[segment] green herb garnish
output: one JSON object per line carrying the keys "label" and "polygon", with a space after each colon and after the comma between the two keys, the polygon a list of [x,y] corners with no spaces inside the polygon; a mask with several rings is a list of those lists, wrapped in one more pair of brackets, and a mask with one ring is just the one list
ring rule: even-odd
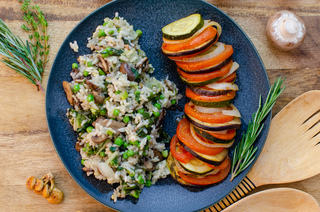
{"label": "green herb garnish", "polygon": [[261,132],[263,128],[264,124],[262,122],[267,115],[268,115],[275,103],[280,94],[281,94],[286,87],[281,88],[284,80],[282,80],[279,77],[270,89],[265,102],[261,108],[262,99],[261,94],[259,100],[259,106],[257,111],[253,114],[252,121],[250,121],[247,128],[247,132],[243,135],[241,141],[237,145],[234,150],[233,155],[231,171],[231,177],[230,181],[231,181],[250,165],[254,160],[256,156],[255,153],[257,151],[257,147],[254,148],[253,145],[255,141]]}

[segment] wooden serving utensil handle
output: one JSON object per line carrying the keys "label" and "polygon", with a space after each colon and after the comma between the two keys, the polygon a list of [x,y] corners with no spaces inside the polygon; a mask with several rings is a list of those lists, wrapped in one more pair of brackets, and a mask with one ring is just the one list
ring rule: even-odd
{"label": "wooden serving utensil handle", "polygon": [[256,186],[247,176],[246,176],[232,192],[222,200],[209,208],[208,208],[203,211],[208,212],[217,212],[221,211],[235,202],[241,199],[248,193],[257,187]]}

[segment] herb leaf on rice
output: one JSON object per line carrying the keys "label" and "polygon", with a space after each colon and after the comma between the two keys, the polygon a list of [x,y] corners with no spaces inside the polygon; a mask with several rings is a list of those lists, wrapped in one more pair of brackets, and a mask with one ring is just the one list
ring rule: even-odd
{"label": "herb leaf on rice", "polygon": [[98,26],[92,36],[88,41],[87,47],[93,50],[92,54],[79,56],[78,63],[72,64],[72,70],[70,74],[73,80],[69,82],[63,82],[63,86],[67,95],[67,99],[73,107],[68,110],[67,115],[73,128],[79,135],[76,147],[81,153],[83,169],[88,175],[94,175],[97,179],[106,180],[110,184],[118,183],[119,185],[114,191],[112,198],[115,202],[118,197],[123,198],[128,195],[138,198],[144,186],[149,187],[161,178],[165,178],[170,172],[166,164],[167,151],[164,145],[170,138],[160,125],[167,109],[178,102],[182,95],[178,94],[177,86],[167,79],[162,81],[150,76],[154,69],[138,43],[138,39],[142,34],[141,30],[134,31],[133,26],[117,14],[113,19],[105,18],[103,25]]}

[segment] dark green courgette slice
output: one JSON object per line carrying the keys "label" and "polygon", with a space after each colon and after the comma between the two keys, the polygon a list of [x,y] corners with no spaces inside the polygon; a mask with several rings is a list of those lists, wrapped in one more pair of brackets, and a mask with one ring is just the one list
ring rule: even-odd
{"label": "dark green courgette slice", "polygon": [[[183,169],[185,169],[187,172],[198,175],[203,175],[208,173],[214,170],[205,164],[200,160],[196,158],[191,159],[191,161],[190,161],[186,164],[179,162],[179,163]],[[196,161],[203,164],[200,165],[198,163],[197,165],[193,164],[194,161]]]}
{"label": "dark green courgette slice", "polygon": [[240,118],[236,117],[231,121],[229,122],[216,124],[203,122],[199,120],[185,114],[186,117],[189,122],[195,126],[205,130],[219,131],[231,129],[240,129],[241,123],[241,122]]}
{"label": "dark green courgette slice", "polygon": [[171,23],[162,28],[163,37],[170,40],[181,40],[186,39],[190,37],[194,34],[201,28],[203,27],[204,23],[204,21],[200,14],[193,14],[189,16],[178,20]]}
{"label": "dark green courgette slice", "polygon": [[[221,153],[218,154],[213,156],[207,155],[202,154],[194,151],[187,146],[182,142],[180,142],[180,144],[184,149],[190,153],[195,157],[204,162],[212,165],[217,166],[221,165],[228,155],[228,148],[224,149]],[[185,168],[181,162],[180,165],[184,168]],[[192,172],[192,170],[190,171],[187,169],[186,168],[187,171]]]}
{"label": "dark green courgette slice", "polygon": [[189,100],[196,105],[198,105],[204,107],[213,107],[217,108],[229,106],[232,103],[233,99],[228,100],[224,101],[216,102],[209,102],[199,101],[191,99]]}
{"label": "dark green courgette slice", "polygon": [[227,144],[233,141],[235,139],[233,138],[229,140],[225,140],[219,139],[210,134],[209,132],[200,128],[194,126],[194,125],[192,126],[194,129],[196,134],[211,141],[216,143]]}

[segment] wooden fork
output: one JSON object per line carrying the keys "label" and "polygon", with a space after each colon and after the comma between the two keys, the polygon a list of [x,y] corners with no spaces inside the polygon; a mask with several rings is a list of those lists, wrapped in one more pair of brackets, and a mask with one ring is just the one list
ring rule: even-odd
{"label": "wooden fork", "polygon": [[222,210],[243,197],[250,191],[259,186],[270,184],[276,184],[289,183],[304,180],[320,173],[320,168],[319,164],[320,158],[320,127],[320,90],[313,90],[305,93],[296,98],[285,107],[272,119],[268,136],[264,147],[260,155],[255,164],[243,181],[225,198],[216,204],[205,210],[207,212],[218,211]]}

